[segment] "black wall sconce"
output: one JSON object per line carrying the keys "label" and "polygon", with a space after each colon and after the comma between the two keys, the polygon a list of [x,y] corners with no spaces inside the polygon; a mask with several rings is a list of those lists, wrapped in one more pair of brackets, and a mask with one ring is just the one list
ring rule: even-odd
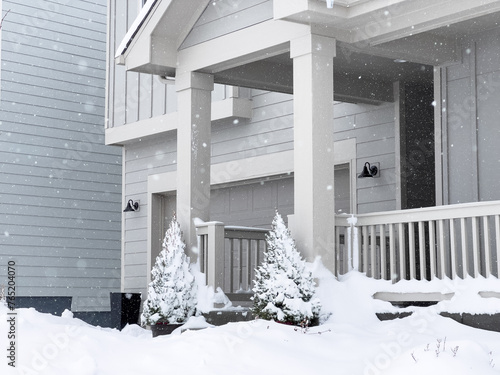
{"label": "black wall sconce", "polygon": [[379,167],[376,165],[370,165],[369,161],[364,164],[363,171],[358,176],[358,178],[364,178],[371,177],[369,178],[379,177]]}
{"label": "black wall sconce", "polygon": [[131,198],[128,202],[126,208],[122,211],[125,212],[134,212],[138,210],[139,208],[139,204],[138,202],[134,202]]}

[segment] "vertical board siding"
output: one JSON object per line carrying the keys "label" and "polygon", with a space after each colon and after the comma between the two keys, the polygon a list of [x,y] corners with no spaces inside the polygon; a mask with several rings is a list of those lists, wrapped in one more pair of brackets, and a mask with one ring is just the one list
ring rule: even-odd
{"label": "vertical board siding", "polygon": [[3,10],[11,9],[2,26],[2,100],[0,104],[0,194],[2,201],[0,208],[0,284],[6,284],[6,266],[9,259],[16,262],[18,296],[66,295],[73,296],[73,311],[109,311],[109,292],[120,290],[121,153],[119,149],[104,146],[104,116],[106,67],[106,0],[87,1],[83,0],[60,3],[47,0],[3,0]]}
{"label": "vertical board siding", "polygon": [[126,71],[124,66],[116,64],[114,58],[116,50],[131,25],[140,11],[138,0],[108,0],[110,29],[108,40],[109,57],[108,61],[107,112],[106,127],[110,128],[158,116],[176,111],[175,93],[175,88],[162,83],[158,78],[147,74]]}
{"label": "vertical board siding", "polygon": [[[464,41],[462,51],[462,62],[446,68],[446,101],[444,111],[447,138],[443,140],[443,148],[446,152],[445,159],[448,176],[448,180],[444,182],[447,204],[481,201],[496,200],[500,199],[500,181],[493,172],[500,168],[500,160],[498,145],[500,137],[500,28],[496,28],[486,32],[475,35]],[[462,173],[456,173],[459,169]]]}

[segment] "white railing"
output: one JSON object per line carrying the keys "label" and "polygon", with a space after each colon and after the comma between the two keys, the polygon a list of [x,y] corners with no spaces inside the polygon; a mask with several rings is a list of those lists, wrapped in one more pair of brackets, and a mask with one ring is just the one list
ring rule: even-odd
{"label": "white railing", "polygon": [[499,278],[500,272],[500,201],[493,201],[398,211],[381,212],[370,214],[358,215],[348,223],[346,215],[336,217],[335,249],[337,259],[336,274],[342,274],[354,268],[376,279],[386,279],[396,281],[404,279],[419,279],[419,280],[448,277],[452,279],[469,275],[473,277],[494,275]]}
{"label": "white railing", "polygon": [[[343,274],[352,269],[364,272],[371,278],[397,281],[405,279],[428,280],[447,277],[454,279],[458,277],[500,276],[500,201],[484,202],[358,215],[354,217],[342,215],[337,216],[335,232],[336,274]],[[206,274],[208,286],[219,287],[227,294],[250,294],[257,266],[262,262],[266,244],[265,240],[267,229],[227,226],[220,222],[205,222],[196,224],[199,243],[199,260],[201,271]]]}
{"label": "white railing", "polygon": [[266,245],[265,237],[269,230],[249,227],[225,226],[220,222],[205,222],[196,224],[199,246],[199,260],[201,271],[205,273],[207,278],[207,284],[215,288],[219,287],[227,294],[240,293],[250,293],[255,275],[255,270],[262,261]]}

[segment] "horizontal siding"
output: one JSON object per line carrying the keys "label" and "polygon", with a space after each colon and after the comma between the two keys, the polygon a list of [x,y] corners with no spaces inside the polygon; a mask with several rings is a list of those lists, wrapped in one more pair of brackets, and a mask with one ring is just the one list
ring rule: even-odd
{"label": "horizontal siding", "polygon": [[124,248],[124,289],[128,292],[140,292],[145,293],[146,279],[149,271],[146,270],[147,258],[147,214],[148,210],[147,191],[147,180],[150,175],[176,170],[176,137],[174,133],[170,136],[161,136],[154,139],[140,142],[126,146],[124,160],[125,199],[140,200],[140,211],[124,216],[123,224],[125,229]]}
{"label": "horizontal siding", "polygon": [[396,208],[395,141],[394,105],[390,103],[378,106],[343,103],[336,103],[334,108],[335,120],[335,141],[356,138],[356,153],[357,157],[355,173],[361,172],[365,162],[380,162],[380,178],[370,179],[357,179],[357,213],[362,213],[395,210]]}
{"label": "horizontal siding", "polygon": [[0,208],[0,273],[0,284],[6,273],[5,267],[9,258],[16,262],[18,281],[18,295],[73,295],[73,310],[78,311],[109,310],[109,291],[120,291],[121,237],[121,149],[104,146],[104,123],[106,67],[106,0],[77,0],[62,4],[49,0],[32,1],[26,0],[15,1],[3,0],[3,9],[11,9],[2,26],[2,100],[0,104],[0,194],[2,201]]}
{"label": "horizontal siding", "polygon": [[[445,91],[444,120],[446,131],[443,138],[444,168],[447,172],[447,178],[443,181],[445,203],[449,204],[500,199],[500,181],[493,172],[500,168],[500,155],[498,149],[500,137],[500,27],[478,34],[463,41],[461,63],[443,69],[447,82]],[[459,170],[467,171],[467,179],[461,174],[455,172]]]}
{"label": "horizontal siding", "polygon": [[273,18],[273,5],[272,0],[248,0],[237,2],[230,0],[221,0],[210,2],[203,14],[200,17],[182,44],[180,49],[183,49],[248,27]]}
{"label": "horizontal siding", "polygon": [[[395,209],[395,158],[394,105],[390,104],[378,106],[337,103],[334,109],[335,116],[334,127],[336,140],[355,138],[357,142],[357,151],[360,155],[355,168],[360,171],[364,161],[380,162],[383,177],[368,181],[358,180],[358,212],[370,212]],[[146,282],[149,270],[146,270],[147,258],[147,179],[149,175],[176,169],[176,136],[172,134],[152,140],[138,142],[125,146],[125,191],[126,199],[139,199],[141,203],[141,210],[133,215],[125,215],[124,265],[125,291],[145,292]],[[270,154],[285,150],[293,150],[293,101],[291,95],[257,90],[252,90],[251,98],[253,107],[252,119],[219,121],[212,126],[212,163],[220,163],[263,154]],[[224,205],[231,206],[230,198],[214,192],[213,199],[215,205],[220,199],[225,200],[217,207],[212,207],[213,219],[224,221],[231,220],[228,215],[220,210]],[[240,224],[255,225],[255,216],[245,206],[238,215]],[[232,204],[245,201],[237,197],[232,197]],[[267,219],[259,224],[266,225]]]}

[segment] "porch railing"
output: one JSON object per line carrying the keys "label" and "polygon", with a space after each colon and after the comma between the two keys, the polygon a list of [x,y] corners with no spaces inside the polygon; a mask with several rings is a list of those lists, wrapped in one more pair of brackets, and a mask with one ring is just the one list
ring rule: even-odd
{"label": "porch railing", "polygon": [[404,279],[431,279],[448,277],[452,279],[459,277],[464,278],[468,275],[473,277],[494,275],[498,277],[500,273],[500,201],[493,201],[397,211],[358,215],[348,221],[346,216],[336,217],[335,248],[337,261],[336,270],[337,274],[344,274],[350,269],[357,269],[376,279],[386,279],[396,281]]}
{"label": "porch railing", "polygon": [[266,245],[265,237],[269,230],[249,227],[225,226],[220,222],[206,222],[197,224],[197,232],[199,243],[200,270],[205,273],[207,278],[207,284],[215,287],[219,287],[227,294],[250,293],[255,275],[255,270],[262,261]]}
{"label": "porch railing", "polygon": [[[454,279],[458,277],[500,276],[500,201],[493,201],[397,211],[382,212],[351,217],[340,215],[336,217],[335,244],[336,265],[334,270],[337,276],[355,268],[373,278],[397,281],[407,279],[428,280],[447,277]],[[197,223],[199,246],[200,269],[206,274],[208,285],[219,287],[227,294],[246,294],[250,293],[255,275],[255,270],[262,261],[266,245],[265,237],[268,230],[248,227],[225,226],[220,222]]]}

